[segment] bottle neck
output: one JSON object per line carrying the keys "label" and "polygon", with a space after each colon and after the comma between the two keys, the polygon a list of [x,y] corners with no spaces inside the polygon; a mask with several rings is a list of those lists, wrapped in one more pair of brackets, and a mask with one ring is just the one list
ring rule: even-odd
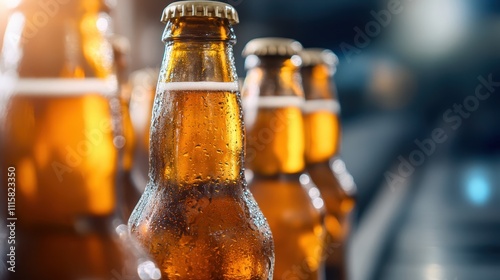
{"label": "bottle neck", "polygon": [[261,59],[257,67],[253,68],[248,71],[243,91],[246,103],[245,114],[247,125],[247,163],[249,167],[257,175],[271,176],[281,174],[295,174],[303,171],[304,167],[304,140],[303,135],[304,131],[301,107],[303,103],[303,93],[299,71],[298,64],[290,58],[267,57]]}
{"label": "bottle neck", "polygon": [[320,64],[313,66],[305,67],[301,69],[306,99],[306,103],[304,107],[305,139],[306,137],[305,159],[308,164],[312,164],[326,162],[333,157],[339,152],[341,128],[339,116],[340,108],[336,94],[336,88],[332,79],[329,65]]}
{"label": "bottle neck", "polygon": [[337,93],[336,88],[333,81],[330,66],[322,64],[317,65],[304,67],[301,70],[301,74],[303,78],[303,84],[305,96],[306,100],[321,99],[333,99],[337,100]]}
{"label": "bottle neck", "polygon": [[[226,185],[240,183],[242,179],[244,134],[240,98],[232,50],[232,30],[226,20],[209,18],[193,18],[174,19],[168,22],[164,38],[166,44],[164,60],[160,72],[152,118],[150,137],[150,178],[154,181],[156,186],[166,186],[162,182],[168,183],[171,189],[177,188],[190,188],[207,184]],[[197,37],[200,33],[210,34],[207,38]]]}
{"label": "bottle neck", "polygon": [[175,18],[167,22],[163,37],[166,47],[159,79],[160,82],[198,82],[202,81],[217,82],[236,82],[238,78],[234,64],[233,47],[235,40],[234,32],[232,28],[228,23],[226,19],[214,18],[192,17],[184,17],[182,18]]}
{"label": "bottle neck", "polygon": [[18,8],[19,13],[13,13],[9,21],[8,28],[11,28],[4,39],[3,52],[5,56],[11,55],[9,65],[2,66],[18,71],[20,78],[79,78],[88,77],[105,78],[114,75],[112,49],[108,40],[112,32],[112,22],[110,17],[107,13],[108,9],[101,0],[82,1],[50,1],[46,2],[32,1],[23,1]]}

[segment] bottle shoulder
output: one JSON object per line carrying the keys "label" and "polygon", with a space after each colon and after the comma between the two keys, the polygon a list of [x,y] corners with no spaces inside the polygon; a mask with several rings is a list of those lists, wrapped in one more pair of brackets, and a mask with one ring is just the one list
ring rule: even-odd
{"label": "bottle shoulder", "polygon": [[228,230],[239,228],[243,229],[255,223],[262,224],[255,220],[261,218],[261,213],[255,202],[254,198],[249,193],[244,181],[240,180],[229,184],[215,183],[202,183],[194,185],[170,185],[155,184],[150,182],[140,200],[129,221],[129,227],[134,231],[141,231],[141,227],[148,228],[148,232],[158,230],[159,235],[164,231],[177,235],[187,234],[195,232],[208,234],[213,231]]}
{"label": "bottle shoulder", "polygon": [[[271,270],[274,257],[272,235],[267,222],[252,196],[242,184],[231,185],[235,191],[226,191],[210,184],[193,188],[191,185],[189,191],[178,193],[158,190],[157,186],[149,185],[129,221],[129,226],[131,233],[143,247],[147,249],[158,264],[163,265],[162,273],[167,279],[178,273],[170,270],[174,267],[189,267],[198,269],[181,269],[185,279],[211,279],[210,275],[225,275],[233,263],[251,263],[260,267],[267,273]],[[249,273],[253,274],[260,273],[251,269]]]}

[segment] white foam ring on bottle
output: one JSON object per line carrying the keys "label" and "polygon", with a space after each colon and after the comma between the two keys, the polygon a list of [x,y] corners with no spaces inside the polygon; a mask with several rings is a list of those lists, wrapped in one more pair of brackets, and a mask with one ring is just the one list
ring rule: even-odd
{"label": "white foam ring on bottle", "polygon": [[315,112],[324,111],[333,112],[331,113],[339,114],[340,112],[340,104],[335,100],[331,100],[320,99],[316,100],[307,100],[303,106],[303,113],[307,113],[306,114]]}
{"label": "white foam ring on bottle", "polygon": [[158,90],[163,91],[179,91],[181,90],[186,91],[216,91],[235,92],[239,91],[239,86],[238,82],[217,82],[202,81],[198,82],[162,82],[158,84]]}
{"label": "white foam ring on bottle", "polygon": [[85,78],[81,79],[65,78],[23,78],[17,80],[15,83],[15,92],[24,95],[62,95],[60,96],[69,95],[78,95],[92,93],[97,93],[105,95],[112,95],[117,93],[118,88],[117,81],[113,79]]}
{"label": "white foam ring on bottle", "polygon": [[278,108],[293,107],[297,107],[302,108],[306,100],[302,97],[296,96],[260,96],[258,99],[258,107],[261,108]]}

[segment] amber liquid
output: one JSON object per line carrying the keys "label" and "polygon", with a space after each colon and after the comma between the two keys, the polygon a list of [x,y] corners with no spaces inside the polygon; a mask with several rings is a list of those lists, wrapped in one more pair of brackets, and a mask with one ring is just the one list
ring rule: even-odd
{"label": "amber liquid", "polygon": [[304,168],[304,145],[302,111],[296,106],[259,108],[254,125],[248,129],[247,156],[252,152],[253,156],[248,159],[248,163],[255,176],[251,183],[250,188],[269,223],[275,242],[275,253],[276,257],[274,279],[321,279],[324,235],[323,218],[319,210],[315,208],[306,190],[300,185],[299,176]]}
{"label": "amber liquid", "polygon": [[16,168],[17,187],[16,196],[17,212],[24,225],[49,224],[72,225],[76,217],[83,216],[106,216],[111,214],[115,207],[115,181],[117,173],[117,150],[113,144],[112,118],[108,99],[100,94],[81,94],[73,95],[39,95],[17,94],[10,101],[6,118],[4,155],[5,163]]}
{"label": "amber liquid", "polygon": [[308,166],[307,168],[309,175],[320,191],[324,200],[326,212],[324,222],[327,233],[325,241],[325,246],[324,255],[327,279],[347,279],[346,262],[346,243],[351,227],[348,215],[353,208],[355,203],[353,198],[341,193],[339,196],[341,188],[338,178],[336,178],[327,162]]}
{"label": "amber liquid", "polygon": [[322,218],[320,212],[314,208],[306,191],[300,184],[298,180],[298,175],[283,175],[279,177],[255,177],[251,185],[251,190],[270,225],[275,242],[275,251],[276,261],[274,275],[274,279],[305,279],[316,280],[321,278],[323,243],[324,229],[322,225]]}
{"label": "amber liquid", "polygon": [[161,269],[163,279],[267,279],[272,272],[274,258],[272,238],[266,221],[245,185],[242,172],[244,134],[243,129],[239,93],[224,91],[195,90],[189,91],[167,90],[159,93],[156,98],[152,121],[151,144],[150,181],[129,221],[130,231],[152,256]]}
{"label": "amber liquid", "polygon": [[256,173],[264,175],[270,175],[278,173],[286,173],[291,174],[303,171],[305,162],[303,157],[304,145],[302,111],[297,107],[284,107],[282,108],[262,108],[258,109],[257,117],[253,126],[248,129],[247,152],[247,163],[250,169]]}
{"label": "amber liquid", "polygon": [[129,277],[126,279],[137,279],[136,264],[135,260],[124,252],[118,240],[111,234],[111,223],[115,209],[115,182],[117,174],[117,150],[113,143],[112,115],[108,98],[98,93],[86,93],[28,94],[18,93],[9,100],[4,126],[5,135],[2,150],[5,165],[15,167],[16,177],[16,238],[15,243],[16,273],[7,272],[8,279],[110,279],[120,277]]}
{"label": "amber liquid", "polygon": [[124,262],[130,255],[123,251],[119,242],[103,232],[76,233],[71,231],[58,230],[58,231],[38,229],[36,231],[26,232],[17,236],[15,273],[7,272],[8,279],[12,280],[39,279],[94,279],[98,280],[121,279],[138,279],[136,264],[132,257],[130,262]]}
{"label": "amber liquid", "polygon": [[309,114],[304,114],[304,123],[306,139],[305,156],[307,162],[317,162],[328,161],[333,155],[338,154],[340,134],[340,125],[338,116],[327,111],[320,111]]}
{"label": "amber liquid", "polygon": [[339,180],[330,167],[329,161],[338,151],[340,135],[340,124],[338,116],[332,112],[322,110],[303,115],[304,119],[306,131],[306,152],[307,170],[313,181],[320,191],[325,202],[326,215],[325,218],[325,226],[328,234],[326,238],[324,255],[327,274],[327,277],[334,279],[347,279],[345,254],[346,248],[346,243],[350,230],[350,226],[349,216],[355,205],[355,200],[344,191]]}

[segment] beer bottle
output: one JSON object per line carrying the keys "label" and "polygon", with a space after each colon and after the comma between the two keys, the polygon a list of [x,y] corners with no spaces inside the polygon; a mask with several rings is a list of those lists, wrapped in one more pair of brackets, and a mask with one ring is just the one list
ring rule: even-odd
{"label": "beer bottle", "polygon": [[321,199],[313,201],[309,195],[307,189],[302,186],[300,180],[305,168],[304,153],[304,133],[302,113],[301,109],[304,102],[304,98],[300,75],[301,58],[296,54],[302,49],[301,44],[291,39],[279,38],[259,38],[248,42],[243,51],[247,73],[242,90],[245,106],[245,123],[247,130],[247,163],[253,174],[250,189],[269,222],[275,243],[276,262],[275,266],[274,279],[320,279],[322,271],[322,254],[324,231],[321,209],[323,203]]}
{"label": "beer bottle", "polygon": [[127,38],[119,35],[114,35],[111,39],[119,89],[121,121],[122,125],[122,132],[125,142],[123,149],[122,165],[123,173],[118,183],[121,187],[122,191],[123,199],[121,210],[124,219],[128,219],[142,192],[137,186],[133,178],[132,169],[134,161],[135,147],[135,136],[130,113],[131,86],[128,80],[127,73],[128,68],[127,57],[130,48],[130,44]]}
{"label": "beer bottle", "polygon": [[156,85],[159,73],[159,68],[145,68],[133,72],[130,77],[131,87],[132,89],[130,103],[130,115],[136,139],[136,143],[134,155],[134,163],[132,167],[132,175],[135,185],[142,193],[147,183],[149,163],[149,145],[150,127],[152,111],[156,89]]}
{"label": "beer bottle", "polygon": [[325,225],[328,233],[325,247],[326,269],[328,279],[346,279],[345,262],[345,247],[350,225],[348,217],[354,206],[354,196],[356,188],[351,175],[346,171],[344,162],[338,157],[341,131],[339,117],[340,108],[336,95],[336,88],[332,80],[338,59],[332,51],[321,49],[305,49],[301,54],[303,66],[301,70],[306,100],[303,110],[306,141],[305,157],[307,165],[307,170],[312,180],[319,189],[324,199],[326,212]]}
{"label": "beer bottle", "polygon": [[[121,244],[113,226],[118,225],[116,180],[119,173],[120,150],[123,145],[123,137],[120,133],[118,118],[120,108],[112,51],[108,38],[111,24],[104,0],[56,1],[23,0],[10,16],[0,57],[0,117],[2,165],[2,177],[8,184],[2,184],[2,193],[8,193],[8,205],[1,211],[6,213],[11,239],[1,240],[2,244],[9,244],[8,265],[2,265],[7,279],[138,279],[138,260]],[[153,278],[158,278],[158,271],[153,268],[155,274]],[[123,224],[120,231],[123,237]]]}
{"label": "beer bottle", "polygon": [[162,276],[166,279],[271,279],[274,260],[272,236],[267,222],[246,185],[243,174],[244,164],[244,128],[232,46],[236,42],[232,25],[238,23],[238,16],[234,8],[226,3],[211,1],[182,1],[173,3],[165,8],[162,20],[167,25],[162,38],[166,45],[164,59],[161,67],[151,122],[149,182],[129,221],[130,231],[161,267]]}

